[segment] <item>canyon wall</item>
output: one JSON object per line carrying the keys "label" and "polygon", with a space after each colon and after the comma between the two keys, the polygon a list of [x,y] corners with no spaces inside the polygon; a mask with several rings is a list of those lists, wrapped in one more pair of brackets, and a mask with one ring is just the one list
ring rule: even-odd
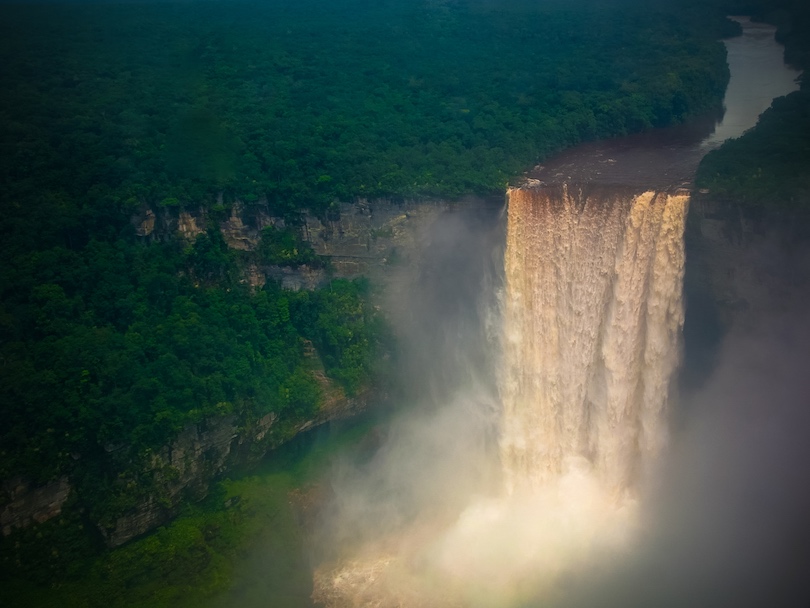
{"label": "canyon wall", "polygon": [[746,331],[767,319],[785,315],[801,315],[810,296],[810,243],[805,228],[810,220],[805,214],[789,214],[766,210],[746,211],[733,202],[715,200],[704,194],[696,193],[692,200],[686,231],[686,248],[687,260],[684,286],[686,302],[685,355],[682,377],[684,388],[696,388],[713,368],[716,353],[724,337],[733,326]]}
{"label": "canyon wall", "polygon": [[[371,401],[380,397],[367,391],[350,398],[325,375],[319,362],[314,373],[324,393],[324,400],[316,416],[282,432],[275,426],[276,418],[272,413],[248,421],[231,415],[212,418],[185,427],[174,440],[152,454],[137,483],[149,480],[150,489],[126,514],[109,521],[95,522],[108,546],[118,546],[169,521],[186,501],[204,499],[213,480],[231,470],[259,460],[270,450],[294,435],[329,421],[352,416],[366,409]],[[249,261],[244,268],[244,281],[258,288],[269,280],[276,280],[286,289],[311,289],[328,284],[330,278],[351,278],[366,276],[377,282],[385,282],[402,275],[395,270],[406,267],[424,247],[427,230],[440,215],[456,208],[492,203],[475,197],[459,201],[423,200],[360,199],[352,203],[342,203],[325,218],[304,213],[299,231],[316,253],[329,259],[328,269],[299,266],[260,265]],[[228,247],[247,252],[254,251],[260,243],[262,229],[271,226],[284,227],[284,220],[273,216],[264,205],[247,205],[237,201],[227,213],[214,213],[201,208],[144,207],[131,218],[132,227],[144,241],[180,238],[190,242],[211,227],[218,226]],[[60,514],[73,489],[69,478],[65,476],[41,485],[20,477],[3,481],[0,497],[0,521],[3,535],[8,536],[16,529],[47,521]],[[105,446],[108,452],[123,450],[126,446]],[[133,479],[122,479],[121,484],[131,483]],[[310,356],[318,357],[311,348]]]}
{"label": "canyon wall", "polygon": [[[426,229],[441,214],[457,208],[485,204],[490,201],[477,197],[470,197],[451,202],[438,199],[361,199],[337,204],[324,217],[304,212],[296,229],[316,253],[329,259],[329,270],[302,265],[290,266],[249,263],[245,270],[245,281],[260,288],[267,280],[276,280],[286,289],[311,289],[327,284],[331,277],[348,278],[366,276],[376,281],[386,281],[392,266],[403,265],[421,248],[420,240]],[[255,251],[260,243],[262,230],[270,225],[283,229],[286,225],[284,218],[273,216],[266,205],[235,202],[227,212],[214,213],[203,208],[162,208],[145,206],[130,219],[137,234],[145,240],[168,240],[179,237],[190,242],[210,227],[218,227],[229,247],[244,251]]]}

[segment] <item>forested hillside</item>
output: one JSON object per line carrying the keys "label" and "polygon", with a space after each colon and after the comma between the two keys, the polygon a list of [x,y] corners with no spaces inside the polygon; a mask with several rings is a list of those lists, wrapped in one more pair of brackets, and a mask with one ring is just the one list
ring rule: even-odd
{"label": "forested hillside", "polygon": [[[720,37],[736,31],[720,11],[606,2],[541,4],[338,0],[330,2],[272,0],[258,3],[0,5],[0,294],[0,479],[24,478],[34,484],[69,478],[71,492],[62,517],[11,533],[2,540],[2,579],[35,575],[52,583],[80,574],[77,564],[98,549],[104,527],[145,501],[161,499],[152,475],[143,472],[156,453],[188,425],[233,415],[243,429],[272,412],[279,437],[318,410],[324,388],[312,370],[319,366],[350,395],[373,384],[386,332],[365,283],[334,280],[327,289],[292,293],[271,282],[258,289],[243,274],[249,260],[285,266],[329,265],[314,254],[297,230],[303,208],[327,218],[339,202],[359,197],[453,196],[499,192],[508,180],[552,153],[577,142],[671,124],[718,107],[728,76]],[[190,242],[170,235],[139,236],[131,218],[145,208],[172,214],[200,207],[213,219],[227,217],[236,202],[278,218],[254,251],[229,250],[216,224]]]}
{"label": "forested hillside", "polygon": [[213,204],[222,191],[226,200],[267,201],[276,213],[294,213],[301,207],[324,209],[336,197],[425,194],[452,196],[463,193],[500,191],[508,179],[547,154],[589,138],[604,137],[671,123],[718,105],[727,79],[723,48],[716,40],[731,24],[688,13],[584,4],[565,9],[557,5],[527,13],[475,10],[399,0],[372,4],[351,0],[328,3],[273,1],[265,3],[148,4],[99,6],[4,7],[1,44],[3,179],[14,188],[2,194],[17,199],[46,191],[58,199],[49,203],[57,212],[60,200],[76,201],[93,214],[126,211],[143,199],[155,205]]}

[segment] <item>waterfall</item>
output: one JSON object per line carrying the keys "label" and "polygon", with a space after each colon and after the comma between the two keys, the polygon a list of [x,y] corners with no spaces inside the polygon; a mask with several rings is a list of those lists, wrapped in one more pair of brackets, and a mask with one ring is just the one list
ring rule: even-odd
{"label": "waterfall", "polygon": [[[400,530],[380,530],[380,538],[353,557],[316,572],[313,597],[328,606],[525,606],[542,596],[551,605],[567,591],[558,583],[597,556],[622,556],[639,537],[638,481],[667,441],[667,407],[670,385],[679,360],[679,343],[683,322],[684,230],[689,198],[685,190],[649,191],[592,182],[531,186],[508,190],[508,200],[501,335],[500,392],[502,411],[499,445],[506,495],[496,492],[474,496],[451,524],[432,514],[433,503],[426,505],[424,517]],[[436,418],[431,418],[430,431],[447,428]],[[409,451],[420,443],[404,442]]]}
{"label": "waterfall", "polygon": [[684,227],[689,198],[685,191],[636,191],[618,185],[560,185],[509,189],[505,265],[504,326],[501,389],[503,409],[500,449],[507,493],[534,492],[573,469],[588,470],[608,494],[620,498],[628,493],[650,459],[661,450],[667,438],[666,412],[671,380],[679,359],[679,339],[683,323]]}

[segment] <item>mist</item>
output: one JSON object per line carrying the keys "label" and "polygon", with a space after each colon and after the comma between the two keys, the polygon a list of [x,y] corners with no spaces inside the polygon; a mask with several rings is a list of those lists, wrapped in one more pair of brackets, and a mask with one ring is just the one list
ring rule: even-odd
{"label": "mist", "polygon": [[810,456],[807,434],[810,427],[810,352],[810,323],[807,316],[787,315],[759,320],[754,327],[734,330],[727,338],[719,354],[717,367],[703,389],[691,398],[683,427],[675,432],[671,448],[651,478],[644,497],[643,536],[633,555],[617,564],[591,563],[568,578],[569,596],[561,606],[636,606],[806,606],[810,600],[810,584],[806,578],[810,561],[810,479],[807,468]]}
{"label": "mist", "polygon": [[503,230],[501,219],[503,203],[499,200],[444,214],[418,237],[421,247],[409,264],[391,270],[398,274],[392,281],[385,305],[400,341],[397,363],[402,407],[384,431],[382,445],[368,461],[350,456],[334,465],[331,483],[334,499],[322,521],[320,549],[329,553],[350,540],[355,544],[385,537],[419,518],[444,519],[455,516],[474,493],[494,487],[496,474],[498,409],[496,379],[498,339],[498,298],[501,279]]}
{"label": "mist", "polygon": [[401,370],[410,402],[391,423],[373,457],[347,457],[335,465],[331,478],[332,501],[324,510],[312,547],[316,578],[339,580],[359,598],[426,606],[461,600],[463,606],[549,606],[576,608],[591,606],[806,606],[810,600],[810,522],[810,477],[805,463],[810,462],[810,376],[810,319],[801,306],[807,275],[797,253],[766,249],[764,267],[788,268],[796,303],[778,299],[732,328],[716,354],[714,368],[700,388],[672,405],[671,443],[642,482],[632,514],[595,508],[587,481],[567,478],[562,492],[505,507],[498,502],[502,485],[498,448],[500,406],[497,385],[503,227],[496,212],[448,213],[423,236],[424,255],[405,271],[388,304],[403,341]]}

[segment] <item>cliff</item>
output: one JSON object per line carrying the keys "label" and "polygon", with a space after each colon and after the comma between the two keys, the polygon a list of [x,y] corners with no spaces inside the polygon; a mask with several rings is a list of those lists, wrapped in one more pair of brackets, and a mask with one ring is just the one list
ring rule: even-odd
{"label": "cliff", "polygon": [[[502,197],[484,198],[471,196],[454,201],[422,198],[410,199],[364,198],[338,203],[323,217],[306,211],[300,216],[300,226],[293,227],[317,255],[324,256],[329,260],[329,270],[302,265],[263,264],[256,261],[247,262],[243,279],[258,288],[268,280],[276,280],[286,289],[312,289],[325,284],[333,277],[348,278],[366,276],[375,281],[387,282],[391,274],[390,267],[405,263],[421,249],[427,228],[442,214],[461,207],[467,208],[501,201]],[[227,212],[213,212],[202,207],[175,208],[143,206],[130,220],[134,230],[143,240],[167,240],[178,237],[190,241],[209,228],[217,226],[229,247],[246,252],[255,252],[261,243],[261,231],[271,225],[282,229],[288,225],[283,218],[272,215],[264,201],[250,205],[236,201]]]}
{"label": "cliff", "polygon": [[[693,369],[710,366],[712,350],[733,323],[753,323],[759,315],[791,308],[800,298],[798,286],[807,284],[802,241],[785,218],[759,217],[741,214],[735,205],[719,203],[697,193],[693,198],[687,224],[686,319],[686,376]],[[108,546],[118,546],[170,520],[185,501],[204,498],[212,481],[237,467],[257,461],[284,440],[324,422],[352,415],[364,409],[374,396],[367,392],[349,399],[316,365],[313,372],[323,388],[323,402],[317,414],[292,426],[282,424],[273,413],[253,419],[231,414],[188,425],[168,444],[151,454],[140,478],[148,480],[149,491],[131,510],[111,520],[97,523]],[[431,228],[442,214],[501,201],[472,198],[460,201],[365,199],[340,204],[327,218],[304,213],[299,231],[316,253],[330,259],[327,268],[247,264],[244,279],[257,287],[272,279],[291,289],[312,289],[334,277],[368,276],[388,287],[402,275],[398,270],[421,264]],[[257,250],[264,226],[283,226],[283,219],[271,216],[266,207],[235,203],[227,214],[213,214],[201,209],[144,208],[131,221],[143,239],[193,238],[211,225],[218,225],[230,247],[249,252]],[[72,489],[69,477],[62,477],[40,486],[21,478],[4,483],[1,517],[4,536],[19,528],[43,522],[59,514]]]}
{"label": "cliff", "polygon": [[[218,226],[230,248],[247,252],[243,280],[257,287],[272,279],[289,289],[311,289],[327,283],[333,277],[369,276],[378,283],[398,274],[391,269],[414,256],[422,247],[426,229],[442,214],[459,205],[483,204],[482,199],[470,199],[453,203],[430,200],[362,200],[341,204],[325,218],[306,213],[297,229],[317,254],[329,258],[329,264],[320,268],[260,264],[250,255],[260,244],[262,230],[268,226],[285,227],[284,220],[269,213],[266,206],[236,203],[226,212],[201,208],[144,207],[130,219],[135,231],[145,241],[181,238],[190,242],[210,227]],[[245,412],[209,418],[183,428],[172,441],[147,456],[135,475],[117,480],[124,493],[132,488],[129,501],[133,506],[116,516],[95,522],[106,544],[114,548],[170,520],[185,502],[204,499],[212,481],[235,468],[258,461],[272,448],[301,432],[328,421],[350,416],[366,408],[373,395],[367,391],[350,398],[326,376],[314,349],[308,348],[314,374],[324,397],[316,415],[295,423],[280,421],[273,412],[257,418]],[[0,513],[3,535],[56,517],[76,489],[67,475],[43,484],[20,478],[6,480],[0,500]],[[106,445],[107,454],[124,453],[126,445]]]}
{"label": "cliff", "polygon": [[107,546],[116,547],[163,524],[175,516],[185,502],[200,500],[206,497],[212,482],[220,476],[237,468],[257,462],[271,450],[296,434],[327,422],[352,416],[366,409],[373,395],[369,390],[351,398],[321,374],[319,378],[324,388],[325,398],[316,415],[282,431],[276,428],[279,422],[275,414],[271,413],[246,424],[232,415],[211,419],[185,427],[172,442],[153,455],[148,470],[143,472],[153,481],[153,491],[143,500],[127,513],[111,522],[102,523],[99,527]]}
{"label": "cliff", "polygon": [[764,314],[781,314],[793,308],[803,295],[803,288],[807,274],[807,240],[798,229],[807,219],[789,218],[781,214],[747,213],[735,205],[698,196],[693,201],[686,238],[690,257],[688,267],[691,288],[704,288],[715,306],[719,324],[726,329],[733,323],[751,324]]}
{"label": "cliff", "polygon": [[716,200],[703,191],[693,197],[687,224],[686,237],[687,264],[684,289],[686,298],[685,347],[683,378],[686,388],[700,382],[711,370],[717,348],[731,327],[751,328],[766,318],[800,313],[810,293],[810,243],[802,231],[802,226],[807,225],[808,217],[769,211],[747,212],[733,202]]}
{"label": "cliff", "polygon": [[[154,489],[129,512],[111,521],[101,522],[100,528],[108,546],[118,546],[168,521],[187,500],[199,500],[206,496],[212,480],[237,467],[259,460],[271,449],[294,435],[329,421],[351,416],[366,408],[373,395],[368,391],[350,398],[326,376],[314,350],[309,348],[314,374],[322,390],[322,404],[315,416],[283,429],[273,413],[256,420],[240,420],[232,414],[185,427],[171,443],[152,455],[146,475]],[[325,268],[271,265],[248,261],[244,269],[244,280],[257,288],[269,280],[276,280],[286,289],[312,289],[327,283],[333,277],[352,278],[365,275],[379,284],[388,284],[399,274],[391,269],[412,259],[423,249],[428,229],[440,215],[456,208],[487,204],[491,202],[480,198],[469,198],[460,201],[364,199],[339,204],[324,218],[305,212],[298,230],[317,255],[328,257],[329,263]],[[285,227],[284,220],[269,213],[265,205],[250,206],[236,202],[227,214],[215,214],[202,209],[145,208],[132,218],[132,223],[141,238],[163,240],[179,237],[190,241],[210,227],[217,225],[229,247],[247,252],[256,251],[261,241],[261,231],[268,226]]]}
{"label": "cliff", "polygon": [[2,525],[2,535],[7,536],[16,528],[23,528],[35,523],[42,523],[60,514],[63,506],[71,491],[71,486],[67,477],[63,476],[43,485],[36,485],[21,477],[17,477],[4,482],[2,488],[5,503],[3,509],[0,513],[0,525]]}
{"label": "cliff", "polygon": [[[229,471],[257,462],[270,451],[298,433],[327,422],[352,416],[366,409],[373,397],[381,398],[368,390],[351,397],[324,375],[322,369],[315,369],[315,373],[323,392],[322,403],[315,415],[291,425],[282,423],[274,412],[254,419],[232,414],[206,419],[196,424],[189,424],[169,443],[150,455],[145,466],[133,477],[122,477],[117,482],[123,487],[132,487],[134,483],[146,489],[134,506],[121,515],[109,520],[95,522],[107,546],[116,547],[165,523],[175,516],[185,502],[201,500],[206,497],[213,481]],[[45,484],[37,484],[21,477],[8,480],[2,486],[4,504],[0,516],[3,536],[9,536],[17,529],[43,523],[61,514],[66,501],[75,490],[67,475]],[[107,446],[109,451],[123,450],[126,446]]]}

